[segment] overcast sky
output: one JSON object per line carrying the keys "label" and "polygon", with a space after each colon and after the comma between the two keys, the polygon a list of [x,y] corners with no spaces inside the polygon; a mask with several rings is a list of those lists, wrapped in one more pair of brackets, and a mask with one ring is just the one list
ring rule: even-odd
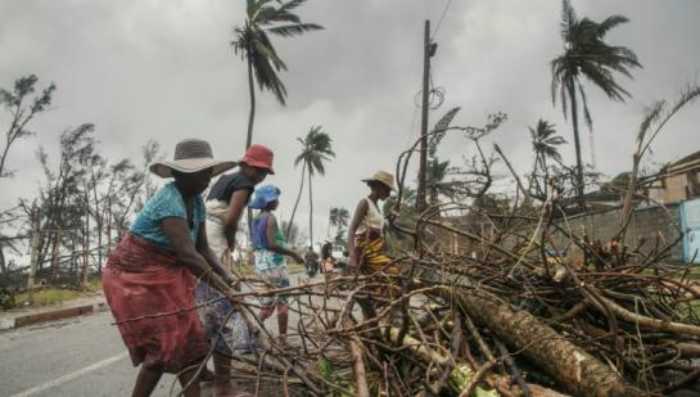
{"label": "overcast sky", "polygon": [[[19,198],[33,195],[42,177],[35,153],[40,144],[55,156],[60,132],[85,122],[94,123],[102,152],[113,162],[130,155],[137,161],[140,147],[150,138],[158,141],[170,157],[176,142],[189,136],[210,140],[219,159],[238,159],[243,153],[249,106],[245,65],[229,46],[233,28],[244,20],[244,0],[0,0],[0,87],[10,88],[15,78],[32,73],[38,75],[42,86],[54,81],[58,88],[51,109],[30,126],[38,135],[14,146],[8,164],[18,172],[14,179],[2,181],[0,208],[10,206]],[[274,44],[290,69],[281,75],[289,91],[288,106],[282,108],[268,92],[259,95],[254,140],[274,149],[277,174],[267,180],[283,188],[281,218],[288,218],[301,175],[292,163],[300,148],[295,138],[304,135],[312,125],[321,125],[332,136],[337,158],[327,166],[326,176],[315,179],[315,228],[325,237],[328,211],[331,206],[353,207],[367,191],[359,180],[379,169],[394,170],[397,154],[416,138],[421,118],[414,102],[422,74],[422,36],[424,19],[432,19],[434,31],[448,0],[311,0],[298,11],[304,21],[319,23],[327,29],[292,39],[274,38]],[[489,113],[504,111],[510,118],[493,137],[522,172],[533,163],[527,128],[542,117],[556,124],[559,133],[572,142],[571,127],[551,102],[549,61],[564,49],[559,34],[560,0],[453,0],[433,38],[440,45],[433,61],[433,83],[446,89],[445,103],[431,114],[431,124],[452,106],[463,107],[454,124],[481,126]],[[645,68],[634,71],[635,80],[619,77],[619,82],[635,96],[625,104],[609,102],[600,91],[588,84],[589,104],[594,120],[597,169],[610,176],[630,168],[633,138],[646,106],[661,98],[674,99],[683,86],[700,80],[700,24],[700,0],[571,0],[578,14],[599,20],[613,14],[622,14],[632,20],[608,33],[607,42],[633,48]],[[651,160],[662,164],[700,149],[698,104],[679,115],[656,143]],[[459,164],[463,155],[472,156],[473,150],[462,137],[452,136],[445,139],[438,155]],[[573,144],[563,150],[567,162],[574,163]],[[305,199],[297,219],[308,219],[308,205]],[[7,116],[0,114],[0,130],[6,131]],[[583,139],[585,159],[589,159],[587,138]]]}

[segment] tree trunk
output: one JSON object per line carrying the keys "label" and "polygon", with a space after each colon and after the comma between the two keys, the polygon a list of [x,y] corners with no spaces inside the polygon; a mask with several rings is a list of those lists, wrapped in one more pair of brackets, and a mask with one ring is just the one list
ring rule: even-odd
{"label": "tree trunk", "polygon": [[546,154],[542,153],[538,156],[540,156],[542,169],[543,169],[544,177],[544,181],[543,188],[544,196],[545,198],[549,197],[549,176],[548,167],[546,159]]}
{"label": "tree trunk", "polygon": [[[246,150],[252,145],[252,140],[254,120],[255,116],[256,105],[255,92],[253,78],[252,62],[250,58],[250,51],[248,51],[248,57],[247,55],[248,65],[248,70],[249,90],[251,102],[250,110],[249,115],[247,136],[246,141]],[[249,207],[247,210],[247,220],[248,224],[249,236],[252,235],[252,224],[253,216],[252,211]]]}
{"label": "tree trunk", "polygon": [[640,390],[628,385],[613,371],[599,360],[560,336],[557,332],[526,311],[514,311],[509,304],[488,292],[474,288],[468,292],[451,294],[445,290],[440,293],[447,299],[458,299],[468,314],[478,322],[483,325],[505,342],[519,351],[532,362],[544,370],[569,392],[579,396],[602,397],[629,397],[645,395]]}
{"label": "tree trunk", "polygon": [[309,242],[311,250],[313,251],[314,244],[313,225],[313,207],[312,184],[312,175],[310,171],[311,169],[309,164],[308,169],[308,177],[309,181],[308,185],[309,189],[309,202],[310,206],[309,215],[309,230],[310,238]]}
{"label": "tree trunk", "polygon": [[90,242],[90,237],[89,233],[90,229],[89,216],[90,218],[89,211],[86,211],[86,219],[83,233],[82,244],[82,253],[81,258],[80,281],[79,285],[80,289],[85,289],[87,285],[88,271],[89,258]]}
{"label": "tree trunk", "polygon": [[584,207],[584,189],[583,168],[580,140],[578,126],[578,115],[576,91],[574,82],[572,80],[568,85],[568,87],[571,105],[571,110],[576,156],[577,164],[576,187],[579,203],[582,208]]}
{"label": "tree trunk", "polygon": [[298,194],[296,198],[292,213],[288,223],[285,234],[288,240],[289,238],[294,219],[302,194],[304,185],[304,181],[306,166],[306,162],[304,162],[302,166],[301,180]]}
{"label": "tree trunk", "polygon": [[52,278],[57,279],[59,275],[59,267],[60,261],[59,263],[60,246],[62,238],[62,230],[59,226],[54,232],[54,237],[52,249],[51,266]]}
{"label": "tree trunk", "polygon": [[[11,146],[13,141],[10,137],[12,130],[7,134],[6,144],[1,157],[0,158],[0,178],[2,178],[5,172],[5,165],[10,146]],[[17,120],[13,121],[13,125],[17,122],[15,121]]]}
{"label": "tree trunk", "polygon": [[253,128],[256,108],[256,104],[255,91],[253,77],[252,62],[250,56],[250,51],[248,51],[247,61],[248,67],[248,77],[250,100],[251,100],[248,123],[248,128],[246,142],[246,149],[250,147],[252,143]]}
{"label": "tree trunk", "polygon": [[33,305],[33,291],[39,255],[40,232],[39,211],[37,207],[33,206],[31,213],[31,247],[30,268],[27,285],[29,303]]}
{"label": "tree trunk", "polygon": [[4,245],[0,245],[0,274],[4,274],[7,272],[6,259],[4,253]]}

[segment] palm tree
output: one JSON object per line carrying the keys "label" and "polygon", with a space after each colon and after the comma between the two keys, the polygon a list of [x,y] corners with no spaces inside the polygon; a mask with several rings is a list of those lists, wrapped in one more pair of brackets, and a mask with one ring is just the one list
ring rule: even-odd
{"label": "palm tree", "polygon": [[563,114],[567,118],[567,98],[569,102],[572,121],[577,162],[577,192],[582,205],[584,190],[580,140],[578,126],[579,94],[586,124],[592,132],[592,121],[581,76],[585,77],[604,92],[610,99],[623,102],[630,94],[614,80],[613,72],[618,72],[632,79],[630,68],[641,67],[635,53],[626,47],[609,45],[603,40],[607,32],[618,25],[630,21],[625,16],[613,15],[599,23],[585,17],[579,20],[569,0],[563,0],[563,7],[561,25],[561,33],[565,49],[564,53],[551,61],[552,82],[551,87],[552,101],[556,105],[557,90],[561,98]]}
{"label": "palm tree", "polygon": [[303,4],[306,0],[291,0],[283,3],[279,0],[277,7],[269,4],[273,0],[247,0],[246,18],[243,26],[235,28],[235,38],[231,43],[236,54],[240,54],[242,59],[247,60],[249,91],[251,100],[246,145],[246,149],[252,144],[252,135],[255,112],[255,93],[253,79],[254,74],[261,91],[266,90],[272,91],[280,104],[284,105],[287,94],[286,88],[277,73],[287,69],[286,65],[277,53],[269,38],[268,33],[284,37],[290,37],[303,34],[309,31],[324,29],[320,25],[309,23],[303,23],[293,10]]}
{"label": "palm tree", "polygon": [[346,208],[338,207],[331,207],[329,215],[329,228],[336,228],[337,235],[338,233],[339,235],[348,224],[350,216],[349,212]]}
{"label": "palm tree", "polygon": [[547,171],[547,158],[552,159],[558,163],[562,161],[561,155],[557,147],[558,146],[566,143],[566,140],[562,137],[556,134],[556,130],[554,125],[543,119],[539,119],[535,128],[529,127],[533,148],[536,155],[536,159],[543,171]]}
{"label": "palm tree", "polygon": [[310,247],[313,248],[313,203],[312,178],[315,173],[325,175],[325,167],[324,163],[331,160],[336,155],[332,149],[332,140],[328,134],[323,131],[321,126],[312,126],[304,139],[297,138],[298,142],[302,145],[302,150],[295,160],[295,166],[302,163],[302,179],[300,184],[300,188],[289,223],[292,224],[302,193],[304,181],[304,173],[308,174],[309,196],[309,203],[310,207],[309,214],[309,223]]}
{"label": "palm tree", "polygon": [[544,193],[544,199],[547,195],[549,173],[549,168],[547,163],[547,159],[551,159],[560,164],[562,160],[558,146],[567,143],[564,138],[556,134],[556,130],[554,125],[543,119],[539,119],[537,123],[536,127],[528,127],[531,137],[533,149],[536,155],[533,173],[533,178],[536,178],[538,167],[543,171],[543,184],[540,191]]}
{"label": "palm tree", "polygon": [[450,161],[441,161],[436,157],[431,157],[428,163],[426,174],[427,184],[426,188],[428,191],[431,205],[437,204],[440,193],[441,195],[451,196],[453,192],[451,188],[452,184],[449,182],[445,182],[445,178],[447,177],[450,170]]}

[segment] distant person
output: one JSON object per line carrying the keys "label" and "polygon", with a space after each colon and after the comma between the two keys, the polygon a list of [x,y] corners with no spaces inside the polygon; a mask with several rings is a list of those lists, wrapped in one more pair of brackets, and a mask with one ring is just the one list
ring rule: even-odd
{"label": "distant person", "polygon": [[[266,185],[257,189],[249,207],[260,211],[253,221],[251,232],[251,237],[255,258],[255,271],[259,278],[266,283],[264,290],[286,288],[290,286],[287,263],[285,257],[290,257],[298,262],[303,262],[303,258],[298,254],[288,247],[284,236],[278,225],[274,212],[279,206],[280,189],[273,185]],[[280,343],[284,345],[287,341],[288,313],[287,295],[283,294],[276,294],[261,299],[262,308],[260,314],[260,320],[265,321],[277,310],[279,338]]]}
{"label": "distant person", "polygon": [[[192,383],[183,393],[188,397],[200,396],[200,388],[191,366],[201,363],[209,348],[204,330],[196,311],[180,311],[194,306],[194,291],[197,277],[207,279],[211,286],[229,297],[233,292],[230,286],[234,279],[222,268],[218,258],[209,247],[205,223],[205,207],[201,194],[207,187],[212,177],[234,166],[234,161],[214,161],[210,145],[206,141],[191,139],[177,143],[173,161],[156,163],[150,166],[150,171],[163,178],[173,177],[174,181],[167,184],[148,200],[136,218],[129,231],[109,257],[103,271],[102,279],[105,296],[135,366],[141,365],[132,396],[150,396],[164,372],[177,374],[181,385]],[[145,316],[177,312],[178,313],[149,318]]]}
{"label": "distant person", "polygon": [[[207,236],[213,251],[224,265],[227,274],[231,273],[232,257],[236,247],[236,234],[239,224],[256,185],[260,183],[270,174],[274,174],[273,165],[273,152],[264,145],[251,145],[239,162],[240,169],[234,173],[222,175],[211,188],[206,201],[207,217]],[[225,325],[228,313],[233,309],[229,301],[219,299],[213,304],[203,306],[199,309],[206,333],[211,343],[216,343],[213,355],[214,368],[216,377],[215,390],[223,392],[231,388],[231,357],[235,349],[237,354],[252,349],[252,339],[247,326],[238,313],[233,314]],[[201,281],[196,288],[196,300],[199,305],[221,297],[220,293],[205,281]]]}
{"label": "distant person", "polygon": [[314,277],[318,273],[319,269],[319,257],[317,253],[313,249],[310,245],[306,250],[304,254],[304,265],[307,276],[310,279]]}
{"label": "distant person", "polygon": [[348,230],[348,236],[347,249],[350,255],[347,270],[369,274],[382,270],[389,273],[398,273],[398,268],[391,266],[387,267],[393,260],[385,254],[384,223],[384,217],[378,203],[387,199],[394,188],[394,176],[386,171],[378,171],[371,177],[363,180],[370,189],[370,193],[358,203]]}
{"label": "distant person", "polygon": [[333,251],[333,245],[331,241],[326,241],[321,248],[321,264],[320,268],[322,273],[330,273],[334,271],[335,265],[335,260],[332,253]]}

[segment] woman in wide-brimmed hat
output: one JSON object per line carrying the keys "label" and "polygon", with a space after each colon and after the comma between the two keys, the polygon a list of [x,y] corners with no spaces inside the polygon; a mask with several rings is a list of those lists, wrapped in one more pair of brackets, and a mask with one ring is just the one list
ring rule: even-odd
{"label": "woman in wide-brimmed hat", "polygon": [[[379,206],[379,201],[386,200],[394,189],[394,176],[386,171],[378,171],[371,178],[362,179],[370,189],[370,194],[358,203],[349,227],[347,247],[350,254],[348,266],[348,271],[366,274],[396,274],[400,270],[392,263],[392,259],[385,253],[384,224],[384,217]],[[373,288],[367,290],[367,298],[358,298],[357,301],[365,318],[376,318],[376,312],[373,296],[380,294],[386,297],[387,291],[379,291]],[[388,291],[390,296],[393,291]]]}
{"label": "woman in wide-brimmed hat", "polygon": [[207,187],[212,177],[235,166],[235,162],[214,160],[210,145],[205,141],[190,138],[177,144],[173,161],[158,162],[150,166],[150,171],[164,178],[175,178],[147,201],[128,232],[108,258],[102,278],[105,295],[134,365],[141,365],[132,396],[149,396],[157,384],[163,372],[176,373],[182,385],[191,384],[184,396],[199,396],[199,386],[190,367],[198,363],[205,357],[208,347],[204,331],[196,311],[191,310],[194,304],[195,277],[206,279],[216,288],[229,297],[234,292],[229,287],[232,279],[222,268],[218,259],[209,248],[205,227],[205,208],[201,194]]}
{"label": "woman in wide-brimmed hat", "polygon": [[394,188],[394,176],[386,171],[378,171],[372,177],[363,179],[370,189],[370,194],[358,203],[348,230],[348,239],[347,246],[350,256],[348,265],[350,270],[359,271],[366,273],[371,273],[379,271],[385,271],[394,273],[398,270],[394,267],[386,268],[392,260],[384,252],[384,218],[378,202],[388,198]]}

